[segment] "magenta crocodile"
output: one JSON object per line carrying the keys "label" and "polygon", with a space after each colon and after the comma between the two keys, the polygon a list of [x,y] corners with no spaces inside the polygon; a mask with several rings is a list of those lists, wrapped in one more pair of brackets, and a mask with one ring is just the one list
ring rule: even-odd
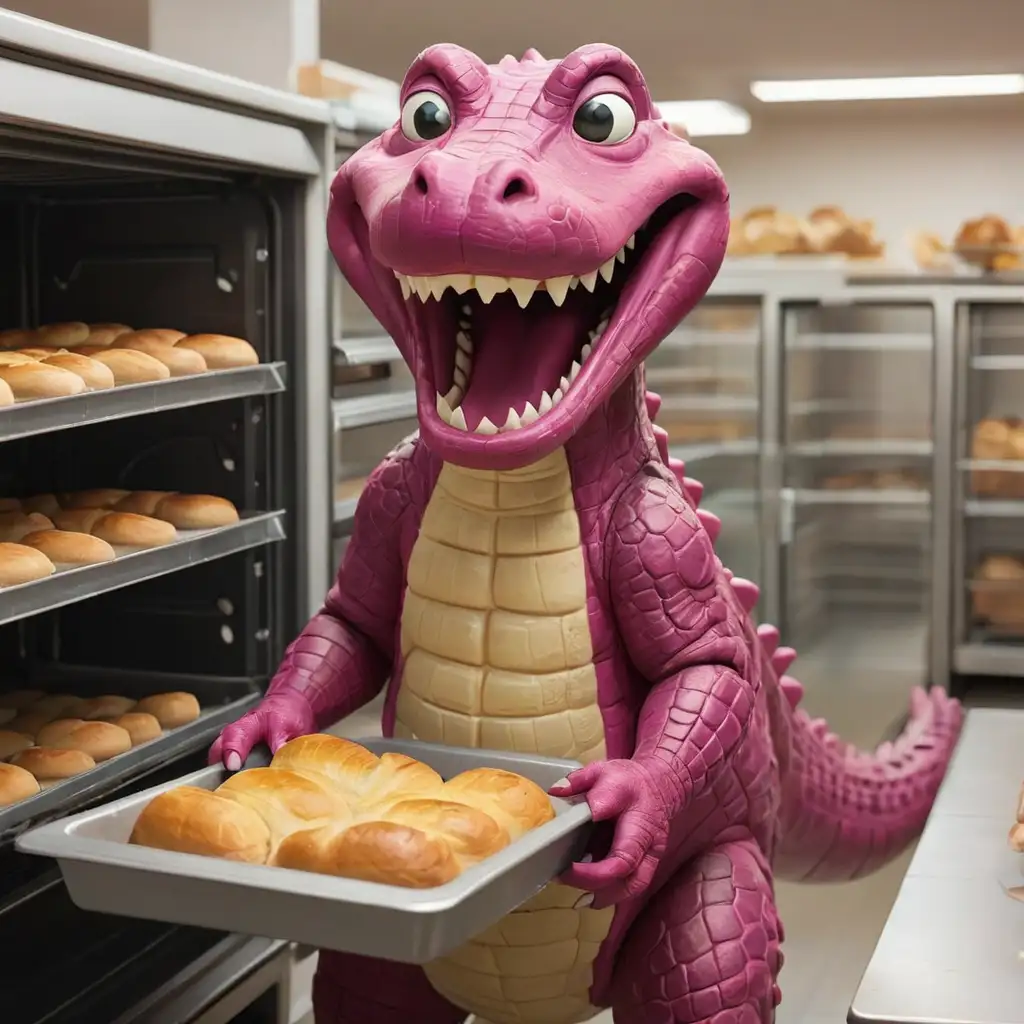
{"label": "magenta crocodile", "polygon": [[605,846],[465,947],[423,968],[323,952],[314,989],[317,1024],[456,1024],[472,1013],[488,1024],[576,1024],[611,1006],[617,1024],[769,1023],[779,1002],[782,930],[774,900],[774,878],[823,882],[853,879],[877,868],[907,846],[922,829],[961,729],[961,707],[939,690],[915,693],[904,735],[869,755],[845,745],[799,707],[802,687],[786,673],[795,656],[772,626],[754,627],[757,586],[733,576],[714,553],[721,523],[699,507],[701,488],[669,454],[666,432],[654,424],[660,399],[645,391],[643,361],[705,295],[723,260],[729,228],[728,190],[714,162],[661,121],[639,68],[614,46],[594,44],[551,62],[534,51],[492,66],[453,44],[433,46],[416,59],[403,83],[401,120],[343,164],[333,184],[328,223],[329,247],[346,277],[395,340],[415,379],[420,431],[394,450],[366,483],[342,568],[323,608],[290,646],[261,706],[225,731],[210,755],[236,770],[256,742],[279,744],[348,716],[387,687],[384,735],[576,759],[585,765],[552,793],[583,795],[608,832]]}

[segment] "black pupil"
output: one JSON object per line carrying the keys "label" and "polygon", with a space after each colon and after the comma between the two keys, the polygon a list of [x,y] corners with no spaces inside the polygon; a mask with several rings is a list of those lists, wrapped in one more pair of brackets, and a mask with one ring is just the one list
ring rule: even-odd
{"label": "black pupil", "polygon": [[614,125],[614,113],[608,105],[599,100],[593,99],[583,104],[575,114],[573,126],[577,134],[588,141],[598,143],[606,141],[611,135]]}
{"label": "black pupil", "polygon": [[413,119],[415,130],[419,137],[427,140],[439,138],[449,129],[451,120],[449,111],[443,106],[432,100],[426,100],[419,105],[415,111]]}

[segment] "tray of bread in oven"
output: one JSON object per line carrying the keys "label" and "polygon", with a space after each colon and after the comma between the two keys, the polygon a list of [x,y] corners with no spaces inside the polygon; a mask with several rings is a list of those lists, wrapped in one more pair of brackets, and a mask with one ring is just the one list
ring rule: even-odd
{"label": "tray of bread in oven", "polygon": [[87,910],[276,938],[401,962],[424,963],[450,952],[532,897],[583,853],[591,818],[586,801],[553,798],[545,791],[579,765],[571,761],[387,739],[349,740],[318,734],[291,740],[273,755],[254,753],[239,773],[216,766],[27,832],[17,841],[21,852],[57,858],[73,902]]}

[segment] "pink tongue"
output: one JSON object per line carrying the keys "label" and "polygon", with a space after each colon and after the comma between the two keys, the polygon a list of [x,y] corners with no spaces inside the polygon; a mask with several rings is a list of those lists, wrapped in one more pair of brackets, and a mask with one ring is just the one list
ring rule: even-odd
{"label": "pink tongue", "polygon": [[580,346],[583,328],[579,310],[555,307],[546,297],[537,296],[526,311],[519,309],[511,295],[498,295],[490,305],[475,305],[473,315],[473,365],[468,391],[461,404],[470,429],[474,429],[485,415],[498,428],[504,425],[511,407],[520,415],[528,401],[536,406],[543,392],[552,393],[568,370]]}

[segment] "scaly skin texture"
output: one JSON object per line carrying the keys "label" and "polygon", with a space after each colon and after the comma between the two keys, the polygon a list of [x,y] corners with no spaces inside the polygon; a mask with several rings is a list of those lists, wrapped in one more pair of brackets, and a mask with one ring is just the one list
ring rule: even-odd
{"label": "scaly skin texture", "polygon": [[728,195],[714,163],[660,123],[639,71],[619,50],[595,44],[550,63],[534,53],[490,67],[457,46],[432,47],[417,59],[403,85],[403,120],[344,164],[332,188],[328,241],[341,268],[399,345],[416,379],[421,434],[401,444],[372,476],[360,501],[344,564],[323,608],[291,645],[261,707],[224,731],[210,755],[237,769],[257,741],[275,748],[292,736],[330,725],[372,699],[390,678],[382,726],[385,735],[577,758],[585,765],[552,793],[584,795],[600,828],[591,861],[573,865],[565,876],[463,948],[424,969],[323,952],[314,992],[318,1024],[457,1024],[471,1011],[493,1024],[574,1024],[611,1005],[617,1024],[769,1022],[778,1002],[782,931],[773,899],[773,875],[800,880],[848,880],[874,869],[906,846],[922,828],[960,730],[961,708],[939,691],[915,694],[905,735],[870,755],[851,750],[798,708],[801,685],[785,673],[795,657],[772,626],[752,626],[757,586],[733,577],[713,552],[721,523],[698,508],[701,490],[668,455],[666,435],[653,422],[660,401],[644,390],[642,361],[704,294],[722,260],[728,229]]}

